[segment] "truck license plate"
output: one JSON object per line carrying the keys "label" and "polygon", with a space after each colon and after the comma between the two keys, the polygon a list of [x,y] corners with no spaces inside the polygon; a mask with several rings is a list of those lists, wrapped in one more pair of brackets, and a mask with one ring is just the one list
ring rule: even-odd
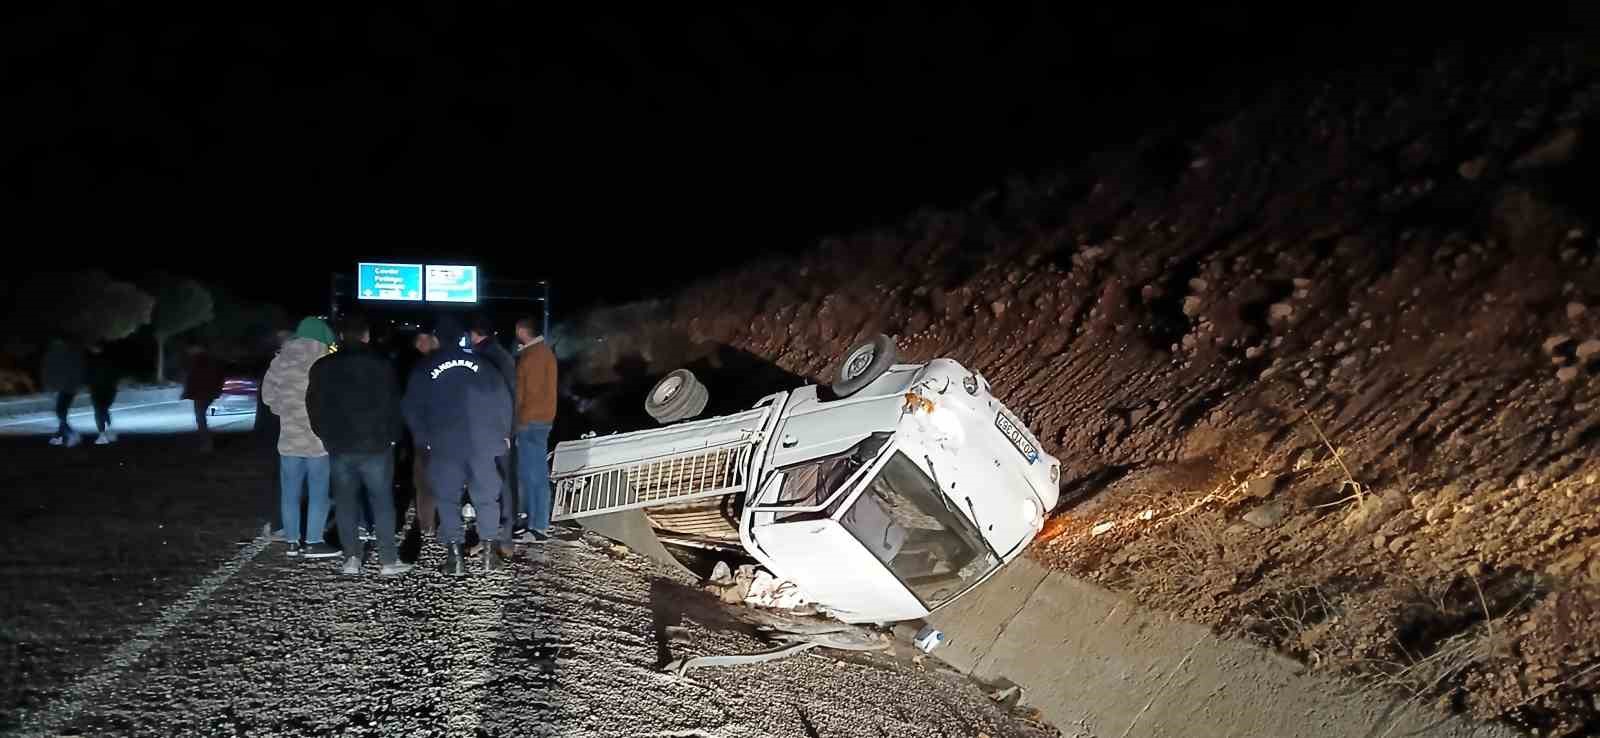
{"label": "truck license plate", "polygon": [[1021,429],[1003,413],[997,413],[995,424],[1000,431],[1023,456],[1029,464],[1035,463],[1039,455],[1037,448],[1027,439]]}

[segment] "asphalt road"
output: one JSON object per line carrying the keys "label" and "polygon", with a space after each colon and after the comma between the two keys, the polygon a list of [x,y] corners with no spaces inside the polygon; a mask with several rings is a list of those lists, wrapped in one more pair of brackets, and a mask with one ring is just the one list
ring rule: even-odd
{"label": "asphalt road", "polygon": [[[196,430],[191,401],[182,400],[169,402],[116,406],[112,407],[112,426],[119,436],[138,435],[158,435],[188,433]],[[55,433],[58,421],[53,413],[45,412],[9,418],[0,418],[0,437],[47,437]],[[207,423],[211,430],[220,433],[246,432],[254,425],[254,412],[246,413],[212,416]],[[96,429],[92,410],[85,409],[69,413],[69,424],[85,436],[85,443],[94,441]]]}
{"label": "asphalt road", "polygon": [[[591,535],[519,550],[508,571],[453,580],[434,570],[441,550],[412,536],[403,555],[419,558],[419,568],[402,578],[380,578],[373,561],[359,578],[339,575],[334,560],[305,561],[285,558],[283,546],[248,537],[270,483],[270,456],[241,437],[202,455],[185,436],[133,435],[111,447],[49,448],[35,438],[0,440],[11,463],[0,471],[0,484],[13,485],[15,514],[0,533],[5,693],[0,729],[23,735],[825,736],[1035,736],[1055,733],[1002,711],[965,677],[908,656],[817,651],[766,665],[698,669],[679,679],[661,669],[670,659],[765,650],[769,645],[677,574]],[[180,430],[186,404],[124,410],[118,424]]]}

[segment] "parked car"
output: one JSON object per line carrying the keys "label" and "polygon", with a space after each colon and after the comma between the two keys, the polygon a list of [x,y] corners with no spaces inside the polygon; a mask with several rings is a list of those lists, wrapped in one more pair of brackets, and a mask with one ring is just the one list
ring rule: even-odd
{"label": "parked car", "polygon": [[257,407],[258,384],[255,379],[246,377],[230,377],[225,380],[219,397],[208,408],[208,414],[213,416],[237,414],[254,413]]}

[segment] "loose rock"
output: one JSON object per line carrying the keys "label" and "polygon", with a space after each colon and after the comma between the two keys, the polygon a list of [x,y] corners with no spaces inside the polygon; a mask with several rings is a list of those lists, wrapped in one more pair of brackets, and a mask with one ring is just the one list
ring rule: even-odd
{"label": "loose rock", "polygon": [[1285,516],[1285,511],[1282,503],[1274,502],[1263,505],[1252,510],[1243,516],[1244,521],[1260,529],[1275,527],[1282,523]]}
{"label": "loose rock", "polygon": [[1521,156],[1513,163],[1511,168],[1518,171],[1559,165],[1570,161],[1577,147],[1581,134],[1577,128],[1566,128],[1559,131],[1542,143]]}

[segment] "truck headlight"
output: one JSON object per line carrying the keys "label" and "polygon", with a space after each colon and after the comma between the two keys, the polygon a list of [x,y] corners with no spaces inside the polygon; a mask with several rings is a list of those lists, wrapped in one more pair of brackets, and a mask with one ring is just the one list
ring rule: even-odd
{"label": "truck headlight", "polygon": [[978,381],[975,375],[970,374],[962,380],[963,387],[967,391],[969,395],[976,396],[978,392]]}
{"label": "truck headlight", "polygon": [[1039,501],[1032,499],[1028,499],[1023,502],[1023,514],[1024,522],[1031,527],[1036,528],[1041,528],[1043,524],[1043,511]]}
{"label": "truck headlight", "polygon": [[1049,479],[1052,484],[1059,484],[1060,472],[1059,463],[1052,463],[1049,468]]}

